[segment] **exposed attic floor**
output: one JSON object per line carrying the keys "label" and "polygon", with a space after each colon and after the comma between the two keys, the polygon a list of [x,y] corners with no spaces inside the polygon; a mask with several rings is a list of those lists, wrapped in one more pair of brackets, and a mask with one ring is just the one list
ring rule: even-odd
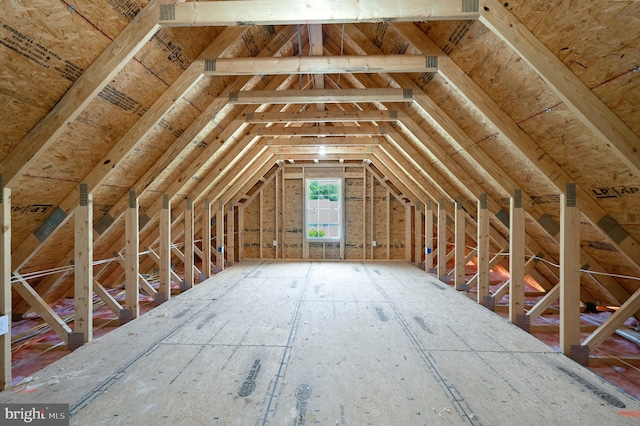
{"label": "exposed attic floor", "polygon": [[[285,236],[300,235],[299,251],[289,259],[313,259],[302,233],[302,217],[289,208],[285,222],[285,174],[305,174],[284,166],[340,165],[353,184],[372,188],[370,194],[349,193],[350,234],[332,254],[347,252],[349,260],[374,259],[387,246],[387,257],[420,264],[433,244],[421,233],[426,206],[446,202],[448,231],[436,238],[439,248],[451,243],[457,206],[465,206],[467,236],[455,241],[465,258],[478,244],[476,207],[482,195],[487,195],[493,254],[506,250],[513,238],[509,228],[510,203],[515,192],[522,190],[526,234],[518,251],[539,259],[526,276],[548,292],[559,280],[558,268],[563,237],[579,235],[576,263],[587,272],[580,275],[580,302],[619,307],[627,300],[640,301],[640,113],[640,35],[632,30],[640,13],[640,3],[634,0],[551,2],[541,0],[461,1],[467,15],[405,22],[393,14],[437,3],[440,12],[458,7],[458,3],[439,0],[407,0],[389,8],[389,2],[342,1],[369,12],[387,10],[378,22],[360,22],[358,14],[320,24],[298,19],[284,25],[273,21],[289,10],[273,14],[266,0],[248,12],[267,20],[258,26],[231,19],[223,25],[198,25],[214,2],[183,2],[159,7],[156,0],[80,0],[76,2],[41,0],[6,0],[0,7],[0,110],[0,174],[12,197],[1,196],[11,223],[10,241],[4,240],[5,253],[11,252],[13,286],[24,290],[5,300],[2,313],[27,314],[32,308],[23,296],[30,285],[44,298],[41,307],[74,295],[73,264],[80,248],[73,244],[81,184],[86,184],[93,201],[86,234],[92,234],[93,261],[104,262],[84,278],[111,288],[123,285],[126,217],[132,189],[139,205],[140,249],[157,248],[160,237],[172,226],[159,222],[166,194],[172,209],[167,221],[176,228],[171,243],[182,245],[186,206],[193,200],[197,222],[207,204],[236,208],[238,233],[265,258],[277,258]],[[276,75],[259,68],[247,76],[211,76],[211,60],[248,63],[273,57],[344,57],[411,55],[438,59],[437,72],[356,72]],[[577,184],[578,230],[562,233],[560,201],[568,183]],[[290,101],[295,89],[368,93],[361,99],[316,104],[316,100]],[[359,135],[335,139],[326,160],[318,160],[314,141],[291,136],[336,131],[341,127]],[[249,207],[258,226],[241,227],[240,211],[256,193],[261,201]],[[352,117],[346,122],[290,118],[300,112]],[[216,214],[219,232],[215,247],[225,246],[224,226],[235,219]],[[140,273],[149,273],[158,266],[147,252],[140,258]],[[402,91],[403,97],[389,102],[371,94],[381,90]],[[198,10],[189,21],[178,23],[169,11]],[[244,13],[240,1],[226,3],[227,11]],[[159,268],[171,269],[171,255],[166,249]],[[237,239],[238,259],[252,256]],[[387,240],[374,249],[374,230]],[[282,196],[269,178],[281,176]],[[393,120],[367,118],[373,113],[387,113]],[[254,96],[251,103],[238,102],[237,94]],[[262,114],[279,114],[280,119],[255,119]],[[314,6],[332,4],[325,0],[315,0]]]}
{"label": "exposed attic floor", "polygon": [[428,424],[478,424],[553,423],[636,424],[640,403],[562,355],[414,267],[404,263],[329,263],[245,261],[166,303],[146,315],[86,345],[35,375],[32,380],[0,395],[0,402],[50,402],[71,403],[71,424],[131,424],[141,420],[155,424]]}

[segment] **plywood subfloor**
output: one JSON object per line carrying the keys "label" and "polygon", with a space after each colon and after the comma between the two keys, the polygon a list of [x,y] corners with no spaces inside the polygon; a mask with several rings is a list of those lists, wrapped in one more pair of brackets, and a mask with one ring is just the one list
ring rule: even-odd
{"label": "plywood subfloor", "polygon": [[640,402],[477,304],[415,267],[405,263],[324,263],[246,261],[234,266],[132,322],[96,340],[37,373],[26,382],[0,394],[0,403],[19,402],[70,403],[73,425],[181,424],[185,425],[429,425],[597,424],[636,425],[640,411]]}

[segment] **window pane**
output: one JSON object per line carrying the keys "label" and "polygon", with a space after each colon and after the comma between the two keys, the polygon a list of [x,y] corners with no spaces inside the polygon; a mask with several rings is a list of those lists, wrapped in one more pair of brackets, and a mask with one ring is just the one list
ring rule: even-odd
{"label": "window pane", "polygon": [[324,239],[328,238],[337,239],[341,237],[341,219],[342,215],[341,210],[341,201],[340,197],[341,183],[341,179],[307,179],[306,182],[306,237],[309,239]]}

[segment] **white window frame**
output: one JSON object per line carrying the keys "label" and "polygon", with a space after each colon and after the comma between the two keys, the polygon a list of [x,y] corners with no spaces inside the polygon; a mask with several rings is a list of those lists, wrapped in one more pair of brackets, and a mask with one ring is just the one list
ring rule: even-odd
{"label": "white window frame", "polygon": [[[305,178],[304,218],[305,240],[309,242],[337,242],[342,241],[344,234],[343,193],[343,178],[329,177],[317,178],[313,178]],[[315,181],[318,182],[335,183],[338,189],[337,204],[324,208],[312,207],[310,189],[311,183]],[[338,236],[310,236],[310,233],[312,224],[316,224],[316,230],[320,230],[318,226],[322,224],[329,225],[337,225]],[[336,217],[336,221],[331,221],[315,222],[311,223],[310,216],[312,210],[319,211],[324,211],[331,216]],[[333,210],[333,214],[329,213]]]}

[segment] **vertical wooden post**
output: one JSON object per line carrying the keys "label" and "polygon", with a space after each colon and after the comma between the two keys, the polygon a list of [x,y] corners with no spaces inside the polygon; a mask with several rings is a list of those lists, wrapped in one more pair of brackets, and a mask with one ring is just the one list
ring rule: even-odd
{"label": "vertical wooden post", "polygon": [[[227,256],[227,261],[229,265],[234,265],[235,261],[235,207],[231,202],[228,206],[227,217],[227,250],[226,248]],[[277,245],[280,245],[279,241]],[[277,230],[276,233],[277,236]]]}
{"label": "vertical wooden post", "polygon": [[511,323],[521,325],[529,319],[525,317],[524,304],[524,276],[525,272],[524,268],[525,264],[524,254],[525,244],[525,228],[524,211],[522,207],[522,193],[520,189],[516,189],[513,196],[510,200],[510,237],[509,241],[510,247],[509,266],[510,272],[509,295],[509,318]]}
{"label": "vertical wooden post", "polygon": [[587,346],[580,346],[580,215],[577,205],[576,186],[574,182],[566,185],[566,193],[561,194],[560,219],[561,230],[560,235],[560,348],[563,353],[584,365],[588,364],[589,351]]}
{"label": "vertical wooden post", "polygon": [[193,202],[191,198],[186,198],[186,209],[184,215],[184,237],[185,241],[184,254],[185,258],[184,265],[184,279],[182,283],[181,291],[187,290],[193,287],[194,283],[194,219]]}
{"label": "vertical wooden post", "polygon": [[[259,191],[259,258],[262,259],[263,257],[264,235],[263,225],[264,199],[264,192],[261,188]],[[219,243],[223,246],[223,242]]]}
{"label": "vertical wooden post", "polygon": [[482,193],[478,204],[477,221],[477,273],[478,277],[477,294],[477,302],[485,306],[491,303],[486,298],[490,298],[489,291],[490,290],[489,283],[489,251],[490,247],[489,226],[489,212],[487,206],[487,195]]}
{"label": "vertical wooden post", "polygon": [[244,206],[238,206],[238,240],[239,244],[238,257],[238,261],[241,261],[243,256],[244,240]]}
{"label": "vertical wooden post", "polygon": [[405,262],[411,262],[411,253],[412,249],[411,238],[412,222],[411,217],[412,209],[410,205],[405,208]]}
{"label": "vertical wooden post", "polygon": [[370,179],[370,183],[371,187],[370,188],[370,239],[368,242],[370,245],[370,259],[372,260],[375,258],[373,241],[375,240],[375,226],[374,195],[375,179],[372,172],[369,172]]}
{"label": "vertical wooden post", "polygon": [[218,210],[216,214],[216,236],[217,248],[216,265],[219,271],[224,270],[224,249],[225,251],[224,242],[224,204],[220,201]]}
{"label": "vertical wooden post", "polygon": [[[275,259],[278,259],[280,254],[280,248],[281,242],[279,236],[279,229],[281,225],[281,206],[281,200],[279,196],[280,194],[280,183],[279,174],[282,172],[279,169],[274,180],[275,182],[275,210],[276,208],[275,217]],[[232,212],[230,212],[232,208],[232,204],[230,202],[228,209],[227,218],[228,222],[227,227],[233,222]],[[228,229],[227,246],[233,239],[233,235]],[[230,248],[227,254],[228,260],[233,258],[233,252]]]}
{"label": "vertical wooden post", "polygon": [[456,207],[455,216],[455,244],[454,248],[455,252],[455,270],[454,285],[456,290],[465,290],[466,277],[465,272],[465,221],[466,223],[465,212],[463,206],[462,197],[457,198],[455,203]]}
{"label": "vertical wooden post", "polygon": [[425,271],[430,272],[432,271],[434,265],[433,261],[434,256],[433,249],[434,245],[433,242],[434,238],[433,233],[433,214],[431,200],[427,200],[425,208]]}
{"label": "vertical wooden post", "polygon": [[415,226],[414,238],[415,250],[415,257],[414,262],[417,267],[422,263],[422,243],[423,245],[422,228],[423,222],[421,208],[421,203],[416,203],[414,220]]}
{"label": "vertical wooden post", "polygon": [[203,258],[202,272],[205,279],[211,277],[212,273],[211,261],[212,255],[211,245],[212,223],[211,204],[209,199],[205,199],[203,206],[202,223],[202,244]]}
{"label": "vertical wooden post", "polygon": [[362,246],[362,259],[366,260],[367,256],[366,254],[367,240],[368,242],[367,235],[367,205],[366,201],[367,197],[367,190],[366,192],[367,184],[367,171],[366,167],[363,167],[363,182],[362,205],[362,233],[363,237]]}
{"label": "vertical wooden post", "polygon": [[390,249],[391,245],[390,236],[390,218],[391,214],[390,209],[390,192],[387,188],[386,195],[386,260],[390,260]]}
{"label": "vertical wooden post", "polygon": [[0,173],[0,239],[0,277],[2,289],[0,291],[0,314],[2,321],[6,323],[5,333],[0,335],[0,391],[6,389],[11,386],[12,381],[11,332],[12,296],[11,291],[11,190],[8,188],[4,188],[3,176]]}
{"label": "vertical wooden post", "polygon": [[125,278],[126,282],[125,293],[125,306],[126,314],[122,313],[131,319],[139,317],[139,217],[138,219],[139,212],[138,201],[135,191],[129,191],[129,207],[127,210],[125,220],[126,257],[125,261],[126,265]]}
{"label": "vertical wooden post", "polygon": [[446,203],[444,199],[440,199],[438,204],[437,233],[437,274],[439,280],[444,280],[446,273],[446,226],[447,222]]}
{"label": "vertical wooden post", "polygon": [[159,268],[160,272],[159,279],[159,289],[155,296],[155,301],[156,305],[162,304],[170,299],[171,295],[171,209],[169,195],[164,193],[163,198],[163,206],[159,213],[159,251],[160,263]]}
{"label": "vertical wooden post", "polygon": [[75,229],[74,244],[75,248],[74,281],[74,330],[69,339],[69,349],[74,349],[92,340],[93,323],[92,319],[93,297],[93,256],[92,195],[88,193],[88,184],[79,184],[79,205],[75,211]]}

